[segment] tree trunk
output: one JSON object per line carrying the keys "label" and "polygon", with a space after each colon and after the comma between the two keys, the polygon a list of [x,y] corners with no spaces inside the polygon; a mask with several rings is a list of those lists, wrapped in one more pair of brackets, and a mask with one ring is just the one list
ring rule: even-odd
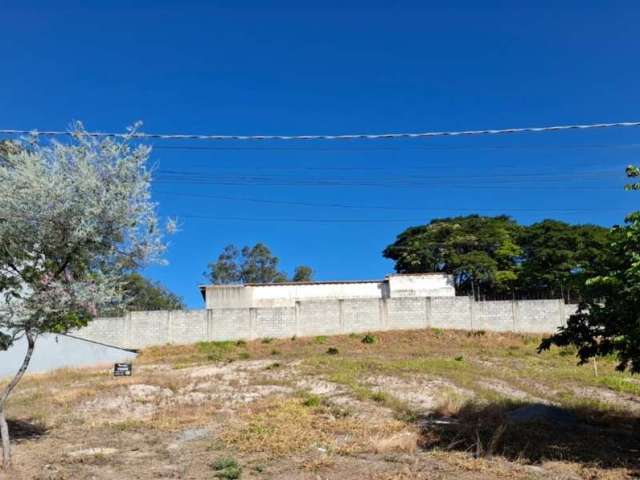
{"label": "tree trunk", "polygon": [[27,330],[25,334],[28,343],[28,347],[24,359],[20,368],[12,380],[3,391],[0,397],[0,435],[2,443],[3,457],[3,465],[4,469],[9,469],[11,465],[11,456],[10,439],[8,425],[6,419],[5,409],[8,397],[19,382],[28,368],[35,345],[35,339],[31,331]]}

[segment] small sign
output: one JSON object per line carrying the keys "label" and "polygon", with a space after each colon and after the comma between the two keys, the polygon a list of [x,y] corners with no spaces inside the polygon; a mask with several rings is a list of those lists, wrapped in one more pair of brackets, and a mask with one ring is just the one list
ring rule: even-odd
{"label": "small sign", "polygon": [[132,364],[130,363],[115,363],[114,366],[114,371],[113,375],[117,377],[120,376],[131,376],[132,374]]}

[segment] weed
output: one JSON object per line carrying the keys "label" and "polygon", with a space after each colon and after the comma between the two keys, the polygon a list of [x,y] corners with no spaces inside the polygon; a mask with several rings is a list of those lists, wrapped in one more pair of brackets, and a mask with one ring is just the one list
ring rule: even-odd
{"label": "weed", "polygon": [[462,362],[460,361],[464,361],[464,357],[461,355],[455,357],[455,361]]}
{"label": "weed", "polygon": [[266,337],[261,340],[261,343],[266,344],[268,344],[272,342],[273,340],[274,339],[270,337]]}
{"label": "weed", "polygon": [[242,469],[238,464],[236,460],[232,458],[221,458],[211,463],[210,466],[216,473],[213,475],[217,478],[228,480],[235,480],[240,478]]}
{"label": "weed", "polygon": [[443,329],[439,328],[432,328],[432,333],[436,336],[438,337],[442,336],[444,332]]}
{"label": "weed", "polygon": [[322,344],[326,343],[327,340],[327,336],[318,336],[314,338],[314,342],[318,344]]}
{"label": "weed", "polygon": [[361,342],[365,344],[372,344],[376,342],[376,337],[372,335],[368,334],[362,338]]}
{"label": "weed", "polygon": [[280,353],[281,352],[277,349],[272,349],[271,351],[271,355],[279,355]]}
{"label": "weed", "polygon": [[264,369],[268,370],[276,369],[282,366],[281,365],[279,362],[275,362],[269,365]]}
{"label": "weed", "polygon": [[240,346],[243,347],[247,345],[247,342],[244,340],[238,340],[236,343],[236,345],[240,347]]}
{"label": "weed", "polygon": [[307,407],[318,407],[321,403],[322,400],[320,396],[313,394],[308,394],[304,400],[303,401],[303,405]]}
{"label": "weed", "polygon": [[236,347],[236,342],[226,341],[224,342],[198,342],[196,345],[198,352],[205,355],[207,360],[212,361],[220,361],[229,353]]}
{"label": "weed", "polygon": [[326,353],[330,355],[336,355],[340,352],[339,351],[338,349],[334,347],[331,347],[327,349]]}
{"label": "weed", "polygon": [[246,360],[250,358],[251,356],[249,352],[240,352],[238,356],[239,359]]}

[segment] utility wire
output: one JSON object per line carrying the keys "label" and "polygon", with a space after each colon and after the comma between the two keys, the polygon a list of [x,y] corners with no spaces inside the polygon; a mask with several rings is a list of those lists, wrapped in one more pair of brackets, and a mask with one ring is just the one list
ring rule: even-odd
{"label": "utility wire", "polygon": [[[218,195],[184,193],[180,192],[169,192],[161,191],[156,194],[178,197],[200,198],[248,202],[255,203],[296,206],[347,209],[372,210],[401,211],[471,211],[504,212],[506,209],[484,208],[454,208],[450,207],[446,208],[420,207],[403,207],[343,204],[335,203],[320,203],[306,202],[284,201],[264,199]],[[629,209],[617,209],[607,208],[599,209],[595,208],[585,209],[573,209],[569,208],[565,209],[534,209],[506,208],[511,212],[542,212],[579,213],[625,211]]]}
{"label": "utility wire", "polygon": [[516,133],[536,133],[556,131],[632,127],[640,126],[639,120],[632,122],[622,122],[587,124],[580,124],[534,127],[448,131],[438,131],[407,133],[389,133],[375,134],[367,133],[330,135],[326,134],[316,135],[231,135],[209,134],[162,134],[138,132],[121,133],[105,132],[83,132],[47,130],[43,131],[34,130],[0,129],[0,134],[11,135],[56,136],[71,136],[80,134],[93,137],[122,137],[138,139],[187,140],[205,140],[209,141],[222,140],[347,140],[362,140],[441,137],[488,135]]}

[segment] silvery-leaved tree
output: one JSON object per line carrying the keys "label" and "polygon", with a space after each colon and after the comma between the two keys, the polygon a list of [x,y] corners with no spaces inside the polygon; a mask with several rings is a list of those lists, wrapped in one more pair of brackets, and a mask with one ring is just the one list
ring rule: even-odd
{"label": "silvery-leaved tree", "polygon": [[96,138],[88,135],[81,124],[74,124],[71,130],[73,134],[67,142],[42,142],[36,137],[15,143],[5,143],[0,150],[0,350],[7,349],[20,338],[26,339],[27,348],[24,360],[14,378],[0,389],[0,433],[2,438],[3,464],[7,469],[11,462],[9,431],[5,415],[7,399],[26,371],[39,334],[62,333],[84,326],[102,309],[119,307],[123,299],[122,290],[123,274],[147,262],[159,260],[164,249],[162,230],[158,225],[155,206],[150,197],[150,173],[146,166],[151,148],[136,144],[134,127],[121,137]]}

